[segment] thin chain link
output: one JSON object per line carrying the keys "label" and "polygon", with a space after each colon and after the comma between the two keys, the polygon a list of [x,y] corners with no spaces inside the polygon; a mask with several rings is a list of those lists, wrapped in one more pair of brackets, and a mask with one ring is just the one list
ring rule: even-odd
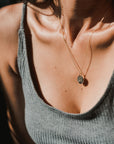
{"label": "thin chain link", "polygon": [[59,19],[62,32],[63,38],[63,39],[68,50],[72,58],[75,68],[78,69],[80,75],[83,75],[83,77],[86,77],[87,74],[91,64],[92,60],[92,56],[93,56],[92,52],[92,48],[91,44],[92,34],[90,36],[89,41],[90,55],[90,60],[86,71],[85,74],[83,72],[77,60],[74,56],[71,50],[71,47],[69,46],[67,41],[65,37],[65,35],[66,37],[65,32],[62,25],[60,20]]}
{"label": "thin chain link", "polygon": [[[74,65],[76,69],[78,69],[80,75],[82,75],[85,79],[86,77],[86,76],[89,70],[92,60],[93,55],[92,50],[91,42],[93,34],[91,33],[89,40],[90,55],[90,60],[86,71],[85,74],[83,72],[77,60],[74,56],[71,50],[71,47],[69,46],[67,41],[65,37],[65,35],[66,37],[65,32],[60,20],[60,16],[59,18],[58,16],[60,24],[62,31],[63,39],[68,50],[73,60]],[[35,11],[43,15],[47,16],[51,16],[55,13],[53,11],[51,14],[47,14],[40,11],[32,5],[30,3],[26,4]],[[102,23],[104,19],[104,17],[103,17],[100,22]],[[111,24],[110,25],[111,27]]]}

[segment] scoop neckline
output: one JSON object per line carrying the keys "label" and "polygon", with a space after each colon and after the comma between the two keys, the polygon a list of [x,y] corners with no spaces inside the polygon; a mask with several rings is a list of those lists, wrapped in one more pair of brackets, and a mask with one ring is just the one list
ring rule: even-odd
{"label": "scoop neckline", "polygon": [[24,36],[23,38],[24,38],[25,45],[24,49],[25,47],[25,56],[27,61],[26,62],[26,68],[28,72],[29,75],[28,76],[30,79],[30,85],[32,89],[32,91],[34,94],[33,93],[35,100],[34,104],[35,103],[41,102],[39,103],[45,107],[45,108],[58,114],[64,116],[75,118],[79,119],[84,118],[90,115],[95,112],[96,109],[100,106],[101,106],[100,103],[101,105],[103,101],[104,101],[111,89],[113,81],[112,83],[112,81],[114,77],[114,69],[108,83],[106,88],[103,94],[96,104],[90,109],[87,111],[83,113],[71,113],[65,112],[54,107],[49,105],[46,103],[45,102],[39,95],[36,90],[34,84],[33,79],[32,79],[29,65],[28,54],[26,42],[26,37],[24,29],[19,29],[19,34],[21,30],[22,31]]}

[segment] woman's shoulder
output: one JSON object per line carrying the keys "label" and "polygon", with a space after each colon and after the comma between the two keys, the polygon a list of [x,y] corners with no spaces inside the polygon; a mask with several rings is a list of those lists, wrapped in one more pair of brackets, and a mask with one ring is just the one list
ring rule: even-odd
{"label": "woman's shoulder", "polygon": [[16,33],[17,35],[18,28],[19,30],[21,16],[22,10],[22,4],[13,4],[15,5],[11,5],[1,8],[0,11],[0,40],[3,44],[4,40],[6,45],[6,41],[9,42],[6,40],[12,38]]}
{"label": "woman's shoulder", "polygon": [[0,9],[0,70],[2,66],[6,63],[8,63],[8,65],[14,65],[14,61],[15,61],[14,59],[16,58],[18,46],[18,30],[20,26],[21,17],[22,13],[22,3],[18,3],[20,4],[15,4],[4,7]]}
{"label": "woman's shoulder", "polygon": [[9,34],[10,32],[14,32],[19,28],[21,16],[22,10],[22,3],[18,3],[20,4],[15,4],[4,7],[0,9],[0,33],[1,31],[3,35],[5,34]]}

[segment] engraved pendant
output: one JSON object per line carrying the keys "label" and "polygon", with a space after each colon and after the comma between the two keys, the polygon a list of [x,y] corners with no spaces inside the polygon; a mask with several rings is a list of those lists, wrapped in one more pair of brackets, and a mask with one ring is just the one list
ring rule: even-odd
{"label": "engraved pendant", "polygon": [[79,84],[83,84],[84,83],[84,79],[85,79],[83,75],[80,74],[77,78],[77,80]]}

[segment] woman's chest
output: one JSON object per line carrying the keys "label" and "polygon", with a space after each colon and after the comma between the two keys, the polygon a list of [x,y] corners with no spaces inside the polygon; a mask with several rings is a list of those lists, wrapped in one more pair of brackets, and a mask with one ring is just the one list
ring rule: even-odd
{"label": "woman's chest", "polygon": [[42,43],[38,43],[33,41],[33,63],[36,76],[38,82],[41,89],[42,95],[46,102],[50,105],[60,110],[71,113],[81,113],[85,112],[89,110],[98,102],[105,92],[109,83],[114,69],[113,58],[112,50],[97,51],[93,51],[92,56],[91,64],[89,68],[87,73],[86,78],[88,82],[87,86],[78,83],[77,78],[80,72],[78,69],[78,65],[79,65],[83,73],[86,73],[88,66],[90,62],[90,52],[87,46],[85,44],[85,51],[84,48],[80,48],[82,49],[77,48],[73,50],[72,51],[73,54],[77,63],[74,63],[74,62],[69,52],[64,43],[60,39],[56,38],[55,42],[50,43],[46,45]]}

